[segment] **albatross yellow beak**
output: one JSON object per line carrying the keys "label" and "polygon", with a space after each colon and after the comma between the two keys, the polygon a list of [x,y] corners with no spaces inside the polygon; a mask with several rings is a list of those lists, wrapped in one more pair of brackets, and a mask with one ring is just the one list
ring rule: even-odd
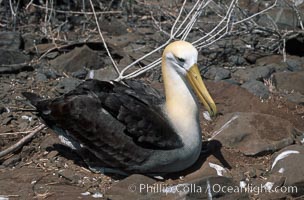
{"label": "albatross yellow beak", "polygon": [[215,116],[217,112],[217,109],[215,104],[206,87],[201,77],[200,72],[196,63],[188,70],[187,75],[187,77],[195,92],[205,107],[207,109],[211,116]]}

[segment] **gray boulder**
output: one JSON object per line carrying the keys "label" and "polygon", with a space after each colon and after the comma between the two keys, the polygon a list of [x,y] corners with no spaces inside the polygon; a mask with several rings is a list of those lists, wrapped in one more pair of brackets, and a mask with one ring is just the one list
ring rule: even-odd
{"label": "gray boulder", "polygon": [[273,76],[273,80],[278,91],[291,91],[298,92],[302,94],[304,94],[304,71],[300,71],[298,72],[284,72],[274,73]]}
{"label": "gray boulder", "polygon": [[273,174],[278,173],[285,177],[286,179],[284,185],[285,186],[290,186],[295,187],[297,188],[297,192],[291,192],[291,195],[296,196],[300,196],[304,195],[304,172],[303,168],[304,162],[304,146],[302,145],[293,145],[287,147],[276,153],[272,156],[271,173]]}
{"label": "gray boulder", "polygon": [[295,127],[288,121],[271,115],[256,113],[235,112],[225,115],[219,119],[216,123],[213,133],[212,139],[217,140],[222,143],[222,145],[229,148],[233,148],[239,151],[248,156],[254,156],[263,155],[274,152],[287,146],[294,142]]}
{"label": "gray boulder", "polygon": [[242,87],[249,91],[251,93],[263,99],[268,99],[270,93],[268,89],[262,82],[254,80],[250,80],[252,81],[249,81],[245,83],[240,87]]}

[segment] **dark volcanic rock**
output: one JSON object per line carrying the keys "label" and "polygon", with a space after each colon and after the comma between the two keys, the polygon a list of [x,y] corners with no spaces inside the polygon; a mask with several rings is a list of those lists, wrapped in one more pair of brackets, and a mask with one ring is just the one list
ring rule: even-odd
{"label": "dark volcanic rock", "polygon": [[284,62],[283,56],[279,55],[269,55],[271,56],[266,56],[258,59],[256,62],[257,65],[262,66],[269,66],[275,69],[276,72],[291,71],[303,71],[304,69],[304,62],[302,58],[297,56],[293,56],[287,55],[286,62]]}
{"label": "dark volcanic rock", "polygon": [[[256,61],[256,65],[263,66],[269,65],[272,64],[278,64],[283,62],[283,56],[281,55],[268,55],[270,56],[265,56],[257,59]],[[287,63],[286,66],[287,68]]]}
{"label": "dark volcanic rock", "polygon": [[104,63],[99,55],[97,51],[94,51],[87,46],[85,45],[82,47],[76,48],[69,52],[65,54],[59,56],[50,62],[51,66],[52,67],[57,70],[61,72],[75,72],[84,68],[97,69],[103,67]]}
{"label": "dark volcanic rock", "polygon": [[12,167],[14,166],[21,161],[21,156],[19,155],[15,155],[5,160],[2,164],[3,166],[8,167]]}
{"label": "dark volcanic rock", "polygon": [[240,86],[241,84],[237,81],[231,78],[229,79],[224,79],[223,81],[228,83],[231,84]]}
{"label": "dark volcanic rock", "polygon": [[58,151],[54,150],[53,150],[47,154],[47,159],[51,160],[56,157],[59,153]]}
{"label": "dark volcanic rock", "polygon": [[285,7],[282,6],[271,9],[268,13],[268,14],[279,27],[282,28],[294,30],[295,27],[299,26],[299,21],[297,15],[297,13],[293,8],[289,7]]}
{"label": "dark volcanic rock", "polygon": [[127,28],[128,28],[125,23],[124,23],[120,20],[114,17],[110,18],[112,19],[102,21],[102,25],[100,26],[102,31],[107,32],[112,34],[110,35],[122,35],[127,33]]}
{"label": "dark volcanic rock", "polygon": [[26,72],[20,72],[17,76],[17,78],[22,79],[27,79],[28,77],[28,73]]}
{"label": "dark volcanic rock", "polygon": [[274,73],[273,75],[273,79],[277,90],[282,91],[292,91],[299,92],[302,94],[304,94],[304,71],[299,71],[301,72],[284,72]]}
{"label": "dark volcanic rock", "polygon": [[138,40],[140,36],[139,36],[134,33],[129,33],[125,34],[117,36],[111,36],[107,39],[107,43],[111,46],[114,47],[123,48],[127,46],[132,42],[134,42]]}
{"label": "dark volcanic rock", "polygon": [[249,81],[245,83],[240,87],[242,87],[246,89],[251,93],[263,99],[268,99],[269,97],[269,91],[268,89],[262,82],[254,80],[250,80],[252,81]]}
{"label": "dark volcanic rock", "polygon": [[47,76],[45,74],[38,72],[36,75],[36,80],[39,81],[46,81],[47,80]]}
{"label": "dark volcanic rock", "polygon": [[15,119],[12,115],[8,115],[2,122],[3,125],[7,125],[14,119]]}
{"label": "dark volcanic rock", "polygon": [[210,69],[205,73],[202,75],[208,79],[214,80],[217,81],[230,78],[230,71],[226,69],[222,68],[216,68],[214,67]]}
{"label": "dark volcanic rock", "polygon": [[219,199],[235,199],[236,197],[239,199],[248,199],[248,194],[244,193],[243,194],[236,192],[232,193],[219,189],[229,186],[236,188],[237,184],[230,178],[218,176],[202,177],[203,178],[197,177],[196,180],[189,182],[176,184],[172,185],[173,184],[158,183],[154,180],[145,176],[139,175],[133,175],[119,182],[106,192],[106,197],[117,200],[124,199],[179,199],[184,199],[188,200],[193,199],[210,199],[214,198]]}
{"label": "dark volcanic rock", "polygon": [[231,113],[224,116],[218,120],[214,129],[212,138],[221,142],[223,146],[236,149],[249,156],[255,156],[273,152],[285,147],[293,143],[295,130],[292,124],[288,121],[271,115],[255,113],[246,113],[239,112],[235,113]]}
{"label": "dark volcanic rock", "polygon": [[[198,179],[204,177],[212,177],[221,176],[230,178],[231,176],[228,169],[223,166],[223,163],[220,162],[218,158],[217,158],[213,155],[211,155],[206,158],[204,157],[207,155],[201,155],[201,156],[199,159],[199,160],[206,159],[203,163],[202,165],[197,163],[197,166],[196,164],[192,167],[195,168],[199,168],[193,172],[185,176],[185,181],[188,182],[194,182]],[[209,143],[208,148],[213,149],[211,148],[218,149],[219,149],[218,144],[218,143],[211,144],[211,143],[215,141],[213,141]],[[211,147],[210,147],[210,143],[211,145]]]}
{"label": "dark volcanic rock", "polygon": [[[20,33],[16,32],[0,32],[0,49],[10,50],[17,51],[22,47],[22,39]],[[2,54],[1,55],[2,57]]]}
{"label": "dark volcanic rock", "polygon": [[271,167],[271,173],[279,173],[286,178],[284,185],[287,186],[293,186],[297,187],[297,193],[291,193],[291,195],[296,196],[300,196],[304,195],[304,172],[303,168],[304,162],[304,146],[302,145],[293,145],[285,148],[273,155],[272,158],[273,161]]}
{"label": "dark volcanic rock", "polygon": [[239,69],[235,72],[232,74],[232,78],[239,81],[240,82],[244,82],[254,80],[258,80],[262,81],[265,78],[269,78],[272,73],[274,72],[274,68],[273,68],[269,66],[261,66],[252,68],[246,69]]}
{"label": "dark volcanic rock", "polygon": [[246,62],[246,61],[243,57],[239,56],[231,56],[227,59],[235,65],[238,66],[244,65]]}
{"label": "dark volcanic rock", "polygon": [[72,73],[72,76],[79,79],[85,79],[88,73],[88,70],[84,69],[81,69],[77,71]]}
{"label": "dark volcanic rock", "polygon": [[58,171],[58,175],[61,176],[74,183],[77,183],[79,181],[80,177],[76,174],[74,173],[76,172],[70,169],[63,169]]}
{"label": "dark volcanic rock", "polygon": [[29,49],[34,47],[34,46],[38,44],[39,41],[37,41],[38,39],[39,37],[40,39],[39,35],[38,35],[31,33],[26,33],[22,35],[22,36],[24,43],[24,48],[25,50],[29,50]]}
{"label": "dark volcanic rock", "polygon": [[303,71],[304,69],[304,62],[298,59],[287,59],[286,62],[288,66],[288,68],[287,66],[288,70],[293,72],[296,71]]}
{"label": "dark volcanic rock", "polygon": [[286,63],[283,62],[279,63],[270,64],[264,67],[268,67],[274,69],[275,72],[280,72],[289,71],[288,69],[288,65]]}
{"label": "dark volcanic rock", "polygon": [[24,63],[29,61],[29,57],[26,55],[25,55],[19,51],[15,51],[0,49],[0,65],[6,65],[17,64]]}
{"label": "dark volcanic rock", "polygon": [[55,79],[61,76],[60,75],[56,70],[55,70],[51,68],[45,67],[41,68],[39,68],[38,71],[38,73],[42,74],[48,79]]}
{"label": "dark volcanic rock", "polygon": [[[88,198],[84,198],[81,194],[83,191],[83,189],[69,183],[65,184],[60,183],[60,180],[51,174],[46,174],[43,170],[35,168],[28,168],[24,166],[17,170],[8,170],[4,173],[0,173],[1,197],[3,193],[4,199],[8,199],[6,195],[10,196],[11,191],[16,191],[20,197],[24,197],[24,199],[33,199],[34,195],[41,194],[52,193],[51,199],[88,199]],[[54,184],[56,181],[57,185]],[[90,200],[94,198],[89,198]]]}
{"label": "dark volcanic rock", "polygon": [[[242,200],[249,199],[248,194],[240,192],[240,190],[238,193],[237,189],[241,190],[240,189],[240,186],[237,184],[230,178],[218,176],[214,176],[216,177],[206,177],[200,178],[195,181],[188,186],[191,190],[191,186],[192,186],[192,190],[185,195],[185,199],[189,200],[198,199],[222,199],[233,200],[237,199]],[[226,187],[230,186],[230,188],[234,188],[233,192],[229,192],[223,188],[228,188]]]}
{"label": "dark volcanic rock", "polygon": [[[140,175],[134,174],[122,180],[116,184],[112,186],[109,190],[106,191],[106,196],[110,199],[120,200],[127,199],[148,199],[148,197],[154,194],[156,193],[151,192],[149,193],[147,189],[147,185],[153,187],[153,185],[156,181],[155,180],[143,175]],[[158,193],[161,194],[161,192]]]}
{"label": "dark volcanic rock", "polygon": [[304,95],[299,93],[300,92],[293,92],[295,93],[288,94],[287,93],[285,97],[290,101],[297,104],[304,105]]}
{"label": "dark volcanic rock", "polygon": [[44,138],[44,140],[42,140],[40,144],[40,148],[45,151],[49,149],[53,149],[55,144],[61,144],[61,142],[57,135],[52,133],[53,134],[51,134]]}
{"label": "dark volcanic rock", "polygon": [[62,78],[56,87],[56,90],[61,94],[67,93],[68,92],[76,88],[81,82],[80,80],[73,78],[63,78],[63,80]]}

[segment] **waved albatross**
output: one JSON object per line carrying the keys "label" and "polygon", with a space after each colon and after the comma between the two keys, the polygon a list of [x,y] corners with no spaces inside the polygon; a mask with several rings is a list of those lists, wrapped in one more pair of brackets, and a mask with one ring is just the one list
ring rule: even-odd
{"label": "waved albatross", "polygon": [[175,41],[166,47],[162,56],[162,72],[165,91],[165,99],[157,91],[137,81],[127,80],[123,83],[113,81],[109,82],[94,80],[87,80],[68,93],[54,99],[43,99],[36,94],[24,92],[23,94],[37,110],[38,114],[43,120],[45,124],[56,132],[64,143],[73,149],[77,150],[91,168],[103,168],[116,170],[126,173],[163,174],[181,171],[193,165],[200,155],[202,142],[199,120],[199,111],[195,93],[212,116],[216,114],[216,107],[203,82],[197,64],[198,53],[194,46],[184,41]]}

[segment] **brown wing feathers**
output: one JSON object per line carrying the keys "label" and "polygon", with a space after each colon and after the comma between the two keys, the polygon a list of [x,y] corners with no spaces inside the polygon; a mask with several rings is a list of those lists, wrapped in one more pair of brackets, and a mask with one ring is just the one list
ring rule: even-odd
{"label": "brown wing feathers", "polygon": [[24,93],[25,97],[30,100],[37,109],[40,115],[43,119],[50,127],[55,126],[65,131],[86,147],[100,159],[107,161],[109,166],[120,168],[125,167],[131,163],[137,163],[144,162],[152,151],[171,149],[182,147],[183,143],[164,116],[158,104],[164,99],[155,91],[148,88],[136,82],[128,81],[129,87],[117,82],[112,83],[94,80],[88,80],[81,84],[74,90],[54,100],[41,100],[39,96],[29,93]]}

